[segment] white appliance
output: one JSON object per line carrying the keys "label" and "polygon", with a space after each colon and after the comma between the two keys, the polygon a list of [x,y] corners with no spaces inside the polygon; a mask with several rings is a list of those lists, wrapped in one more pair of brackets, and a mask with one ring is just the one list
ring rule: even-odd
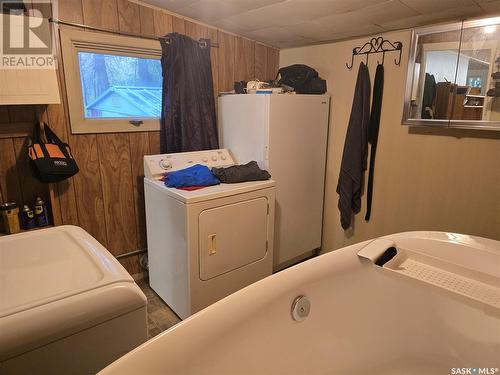
{"label": "white appliance", "polygon": [[95,373],[113,361],[147,340],[147,299],[118,261],[98,242],[81,228],[73,226],[61,226],[0,237],[0,374],[84,374]]}
{"label": "white appliance", "polygon": [[235,158],[242,164],[253,160],[257,161],[261,167],[268,170],[276,184],[276,212],[274,254],[274,269],[278,270],[312,255],[321,247],[324,192],[330,96],[324,95],[295,95],[275,94],[269,95],[243,94],[219,96],[219,128],[222,146],[231,150]]}
{"label": "white appliance", "polygon": [[163,300],[183,319],[230,294],[272,273],[275,190],[275,182],[271,180],[211,186],[199,190],[189,191],[166,187],[161,179],[165,172],[179,170],[195,164],[200,164],[215,167],[231,166],[235,163],[228,150],[216,150],[158,155],[144,157],[144,180],[150,285]]}

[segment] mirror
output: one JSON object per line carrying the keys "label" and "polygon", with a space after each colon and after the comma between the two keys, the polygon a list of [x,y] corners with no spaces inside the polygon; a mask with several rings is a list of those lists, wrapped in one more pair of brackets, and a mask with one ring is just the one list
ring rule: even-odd
{"label": "mirror", "polygon": [[500,17],[438,26],[414,30],[408,74],[403,123],[409,125],[428,125],[480,129],[500,130]]}

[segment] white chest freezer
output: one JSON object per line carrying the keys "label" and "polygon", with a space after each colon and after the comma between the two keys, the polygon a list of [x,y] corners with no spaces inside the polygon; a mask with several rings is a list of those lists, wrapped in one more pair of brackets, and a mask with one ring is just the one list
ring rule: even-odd
{"label": "white chest freezer", "polygon": [[52,374],[61,373],[82,374],[95,373],[114,360],[147,340],[147,326],[146,297],[118,261],[96,240],[81,228],[74,226],[60,226],[56,227],[0,237],[0,374]]}

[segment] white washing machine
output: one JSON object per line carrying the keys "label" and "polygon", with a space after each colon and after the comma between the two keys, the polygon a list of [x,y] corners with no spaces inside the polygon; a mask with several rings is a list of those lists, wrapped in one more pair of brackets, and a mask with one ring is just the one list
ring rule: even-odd
{"label": "white washing machine", "polygon": [[165,172],[179,170],[195,164],[202,164],[211,167],[225,167],[234,165],[234,161],[227,149],[148,156],[144,156],[146,215],[150,285],[163,300],[183,319],[234,292],[272,273],[275,195],[275,182],[271,180],[263,181],[216,185],[193,191],[187,191],[166,187],[160,179]]}
{"label": "white washing machine", "polygon": [[56,227],[0,237],[0,374],[86,374],[95,373],[113,361],[147,340],[147,301],[145,296],[119,262],[97,241],[81,228],[73,226]]}

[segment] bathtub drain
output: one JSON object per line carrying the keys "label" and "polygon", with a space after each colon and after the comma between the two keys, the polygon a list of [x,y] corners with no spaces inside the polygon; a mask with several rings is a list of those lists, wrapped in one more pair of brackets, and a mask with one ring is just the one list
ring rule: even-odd
{"label": "bathtub drain", "polygon": [[304,320],[309,314],[310,310],[310,302],[308,298],[302,295],[301,295],[297,297],[296,297],[292,304],[291,309],[292,318],[296,321],[300,322]]}

